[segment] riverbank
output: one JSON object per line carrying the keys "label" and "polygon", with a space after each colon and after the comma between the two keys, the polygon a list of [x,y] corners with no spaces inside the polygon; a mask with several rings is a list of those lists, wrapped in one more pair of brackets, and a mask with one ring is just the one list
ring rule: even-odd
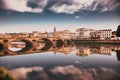
{"label": "riverbank", "polygon": [[74,40],[74,43],[77,44],[85,43],[90,44],[120,44],[120,40]]}

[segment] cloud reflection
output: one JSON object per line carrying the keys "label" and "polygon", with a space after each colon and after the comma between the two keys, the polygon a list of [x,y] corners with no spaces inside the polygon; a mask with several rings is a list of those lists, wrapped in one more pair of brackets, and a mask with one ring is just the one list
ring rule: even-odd
{"label": "cloud reflection", "polygon": [[26,67],[14,69],[9,71],[10,74],[14,75],[14,77],[15,77],[19,80],[118,80],[120,79],[120,75],[119,72],[111,68],[104,67],[96,68],[85,68],[87,69],[76,67],[73,65],[69,65],[65,66],[57,66],[50,69],[48,69],[47,73],[46,70],[45,70],[41,67],[36,67],[24,68]]}
{"label": "cloud reflection", "polygon": [[39,80],[37,79],[44,80],[48,80],[47,74],[45,73],[42,67],[32,67],[28,68],[22,67],[23,68],[19,68],[11,70],[8,72],[11,74],[18,80]]}
{"label": "cloud reflection", "polygon": [[65,80],[72,80],[70,79],[75,80],[119,80],[120,79],[120,75],[119,72],[115,71],[114,69],[102,67],[97,69],[95,68],[81,69],[72,65],[68,65],[70,66],[62,66],[64,67],[61,66],[55,67],[51,69],[50,70],[50,71],[54,76],[58,78],[63,76],[67,76],[63,78],[67,79]]}

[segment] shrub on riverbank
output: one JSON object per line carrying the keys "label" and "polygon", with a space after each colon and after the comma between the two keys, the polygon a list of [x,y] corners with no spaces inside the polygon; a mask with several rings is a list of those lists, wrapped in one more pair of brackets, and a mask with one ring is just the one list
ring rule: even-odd
{"label": "shrub on riverbank", "polygon": [[16,80],[14,78],[10,76],[5,68],[1,67],[0,68],[0,80]]}

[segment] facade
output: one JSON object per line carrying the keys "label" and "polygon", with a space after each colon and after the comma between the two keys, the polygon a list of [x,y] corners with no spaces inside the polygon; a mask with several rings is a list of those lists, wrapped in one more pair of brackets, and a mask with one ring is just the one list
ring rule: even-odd
{"label": "facade", "polygon": [[103,39],[108,39],[112,37],[112,30],[110,29],[106,29],[104,30],[100,30],[101,34],[100,38]]}
{"label": "facade", "polygon": [[41,34],[41,37],[48,37],[48,32],[45,32]]}
{"label": "facade", "polygon": [[91,40],[92,39],[108,39],[112,37],[112,30],[110,29],[107,29],[103,30],[97,30],[95,31],[90,33]]}
{"label": "facade", "polygon": [[69,30],[64,30],[62,31],[58,31],[54,32],[54,37],[58,38],[71,39],[74,37],[75,37],[75,33],[73,33]]}
{"label": "facade", "polygon": [[85,28],[81,28],[76,30],[76,35],[77,39],[85,40],[90,39],[108,39],[112,37],[112,30],[111,29],[97,30],[89,29]]}
{"label": "facade", "polygon": [[41,37],[41,32],[37,31],[33,31],[31,34],[34,36],[32,37]]}
{"label": "facade", "polygon": [[69,30],[64,30],[62,33],[62,38],[66,39],[70,39],[74,37],[74,33],[73,33]]}
{"label": "facade", "polygon": [[80,28],[76,30],[76,35],[77,39],[90,39],[90,33],[95,31],[93,29],[81,28]]}
{"label": "facade", "polygon": [[44,38],[51,37],[57,38],[72,39],[78,39],[82,40],[95,39],[110,39],[112,36],[115,37],[115,35],[112,35],[112,30],[111,29],[97,30],[85,28],[82,28],[76,29],[76,33],[74,33],[69,30],[56,31],[56,27],[54,27],[54,31],[52,32],[47,32],[47,31],[43,33],[38,31],[34,31],[31,33],[23,32],[25,33],[8,33],[2,34],[1,32],[0,37],[1,38],[8,38],[17,37],[15,38],[20,37],[24,37],[22,38],[27,37],[39,37],[41,38],[46,37]]}
{"label": "facade", "polygon": [[101,35],[101,31],[97,30],[95,31],[90,33],[90,39],[100,39]]}

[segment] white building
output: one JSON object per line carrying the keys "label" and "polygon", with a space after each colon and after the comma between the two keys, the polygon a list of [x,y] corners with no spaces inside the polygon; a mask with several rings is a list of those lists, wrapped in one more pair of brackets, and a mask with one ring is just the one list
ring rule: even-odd
{"label": "white building", "polygon": [[106,29],[104,30],[97,30],[93,32],[90,33],[91,40],[92,39],[107,39],[111,38],[112,34],[112,30],[110,29]]}
{"label": "white building", "polygon": [[80,28],[76,30],[76,35],[77,39],[89,39],[90,37],[90,33],[95,31],[92,29],[82,28]]}
{"label": "white building", "polygon": [[101,34],[100,38],[103,39],[107,39],[112,37],[112,30],[110,29],[106,29],[104,30],[100,30]]}

